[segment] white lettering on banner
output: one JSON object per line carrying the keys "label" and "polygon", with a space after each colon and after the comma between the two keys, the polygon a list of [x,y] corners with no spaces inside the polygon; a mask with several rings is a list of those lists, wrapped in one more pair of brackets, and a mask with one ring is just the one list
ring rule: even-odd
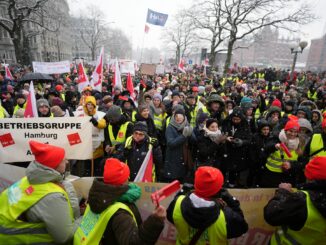
{"label": "white lettering on banner", "polygon": [[33,71],[36,73],[55,74],[69,73],[70,71],[70,62],[68,61],[62,61],[58,62],[32,62],[33,64]]}
{"label": "white lettering on banner", "polygon": [[77,118],[71,117],[66,117],[62,118],[9,118],[0,120],[0,163],[13,162],[24,162],[33,160],[33,157],[30,153],[29,140],[34,140],[59,146],[65,149],[67,159],[78,159],[83,160],[92,158],[92,128],[93,126],[89,120],[89,117],[81,117]]}

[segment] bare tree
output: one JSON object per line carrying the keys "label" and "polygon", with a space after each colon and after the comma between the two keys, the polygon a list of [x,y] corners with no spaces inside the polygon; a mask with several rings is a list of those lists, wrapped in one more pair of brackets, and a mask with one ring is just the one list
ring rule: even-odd
{"label": "bare tree", "polygon": [[111,58],[115,58],[115,57],[119,58],[123,58],[130,59],[132,55],[132,45],[130,41],[124,32],[119,29],[107,29],[104,44],[105,50],[110,54]]}
{"label": "bare tree", "polygon": [[87,14],[83,15],[89,17],[85,18],[79,18],[79,22],[77,23],[78,27],[78,31],[81,39],[91,52],[92,61],[96,59],[96,53],[104,43],[105,42],[107,29],[105,27],[104,15],[102,11],[96,6],[91,6],[87,7]]}
{"label": "bare tree", "polygon": [[176,63],[180,62],[179,61],[180,57],[184,57],[189,55],[191,51],[192,46],[196,43],[198,39],[194,32],[195,30],[192,25],[191,19],[183,9],[175,15],[171,25],[168,27],[166,32],[163,37],[167,42],[168,44],[172,44],[175,50],[176,58]]}
{"label": "bare tree", "polygon": [[227,23],[223,28],[229,33],[227,47],[227,56],[224,67],[224,72],[227,72],[231,62],[232,54],[236,41],[252,34],[266,26],[272,26],[293,32],[297,31],[294,25],[303,25],[309,23],[315,18],[311,11],[311,7],[307,4],[299,5],[297,0],[233,0],[231,1],[223,0],[223,4],[220,6],[223,16],[226,16]]}
{"label": "bare tree", "polygon": [[226,32],[224,28],[227,23],[224,12],[223,12],[221,7],[224,0],[206,0],[204,1],[197,1],[197,3],[191,6],[188,11],[188,16],[192,18],[193,26],[197,31],[197,35],[200,39],[209,43],[210,45],[210,50],[209,61],[210,65],[214,66],[216,54],[223,49],[219,48],[228,37],[228,33]]}
{"label": "bare tree", "polygon": [[[59,28],[57,20],[55,23],[51,17],[51,12],[47,11],[45,7],[47,3],[55,0],[33,0],[29,1],[21,0],[3,0],[1,1],[5,9],[6,14],[0,17],[0,25],[4,30],[8,32],[14,46],[16,59],[18,63],[26,64],[30,64],[29,46],[28,38],[31,36],[36,35],[36,33],[29,33],[26,27],[29,23],[33,23],[36,26],[40,27],[40,31],[46,29],[50,31],[55,31]],[[54,17],[58,19],[58,16]]]}

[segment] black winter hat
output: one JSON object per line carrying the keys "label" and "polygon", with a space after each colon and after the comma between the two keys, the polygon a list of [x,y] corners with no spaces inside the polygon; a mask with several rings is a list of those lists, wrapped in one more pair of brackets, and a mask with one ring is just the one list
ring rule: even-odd
{"label": "black winter hat", "polygon": [[206,128],[207,128],[213,123],[217,123],[218,125],[218,121],[217,120],[213,118],[209,118],[206,122]]}
{"label": "black winter hat", "polygon": [[136,122],[133,129],[133,132],[138,131],[146,133],[148,132],[148,128],[146,123],[144,122]]}

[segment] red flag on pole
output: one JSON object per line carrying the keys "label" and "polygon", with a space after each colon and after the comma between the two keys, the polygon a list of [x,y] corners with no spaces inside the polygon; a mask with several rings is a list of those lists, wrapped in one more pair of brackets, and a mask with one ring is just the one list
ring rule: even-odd
{"label": "red flag on pole", "polygon": [[136,176],[134,180],[134,182],[153,182],[153,158],[152,149],[151,146]]}
{"label": "red flag on pole", "polygon": [[101,92],[102,90],[103,71],[103,63],[104,49],[102,46],[101,50],[100,55],[98,59],[96,67],[92,75],[92,82],[91,82],[93,89],[94,89]]}
{"label": "red flag on pole", "polygon": [[145,24],[145,27],[144,32],[147,34],[148,33],[150,28],[149,27],[149,26]]}
{"label": "red flag on pole", "polygon": [[9,65],[5,65],[5,77],[11,80],[13,80],[13,77],[8,66]]}
{"label": "red flag on pole", "polygon": [[128,90],[130,94],[132,99],[134,100],[135,99],[134,88],[132,78],[130,73],[128,73],[127,79],[127,83],[126,87],[127,85],[127,90]]}
{"label": "red flag on pole", "polygon": [[89,84],[88,78],[86,74],[82,63],[79,63],[78,66],[78,91],[81,92],[82,92],[83,88],[90,85]]}
{"label": "red flag on pole", "polygon": [[38,117],[38,113],[37,108],[35,94],[33,83],[32,81],[31,81],[29,89],[29,94],[27,99],[26,106],[24,114],[25,119],[27,117]]}
{"label": "red flag on pole", "polygon": [[178,65],[178,69],[183,73],[187,73],[186,72],[184,68],[184,62],[185,62],[183,58],[181,58]]}

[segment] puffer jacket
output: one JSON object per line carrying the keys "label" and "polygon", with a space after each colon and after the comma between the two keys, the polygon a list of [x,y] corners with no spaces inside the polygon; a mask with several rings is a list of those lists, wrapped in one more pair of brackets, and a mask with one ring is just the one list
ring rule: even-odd
{"label": "puffer jacket", "polygon": [[33,223],[44,222],[48,232],[53,238],[56,243],[60,244],[64,244],[72,240],[74,233],[78,226],[80,221],[79,216],[79,202],[75,191],[71,183],[63,180],[63,176],[55,170],[47,167],[35,161],[31,162],[26,171],[27,180],[32,184],[42,184],[50,182],[58,183],[63,186],[69,197],[72,208],[73,207],[75,222],[72,221],[70,217],[70,212],[67,199],[60,193],[52,193],[47,195],[28,210],[26,212],[26,217],[27,221]]}
{"label": "puffer jacket", "polygon": [[[143,223],[139,211],[134,203],[124,203],[130,208],[134,215],[137,223],[136,225],[132,216],[126,210],[118,210],[111,218],[102,237],[102,244],[108,244],[113,245],[117,244],[121,245],[140,244],[155,244],[160,234],[164,227],[164,221],[151,214]],[[89,193],[89,204],[92,211],[93,212],[98,214],[103,212],[108,207],[114,203],[121,195],[128,191],[128,185],[115,186],[106,184],[100,180],[95,179]]]}

